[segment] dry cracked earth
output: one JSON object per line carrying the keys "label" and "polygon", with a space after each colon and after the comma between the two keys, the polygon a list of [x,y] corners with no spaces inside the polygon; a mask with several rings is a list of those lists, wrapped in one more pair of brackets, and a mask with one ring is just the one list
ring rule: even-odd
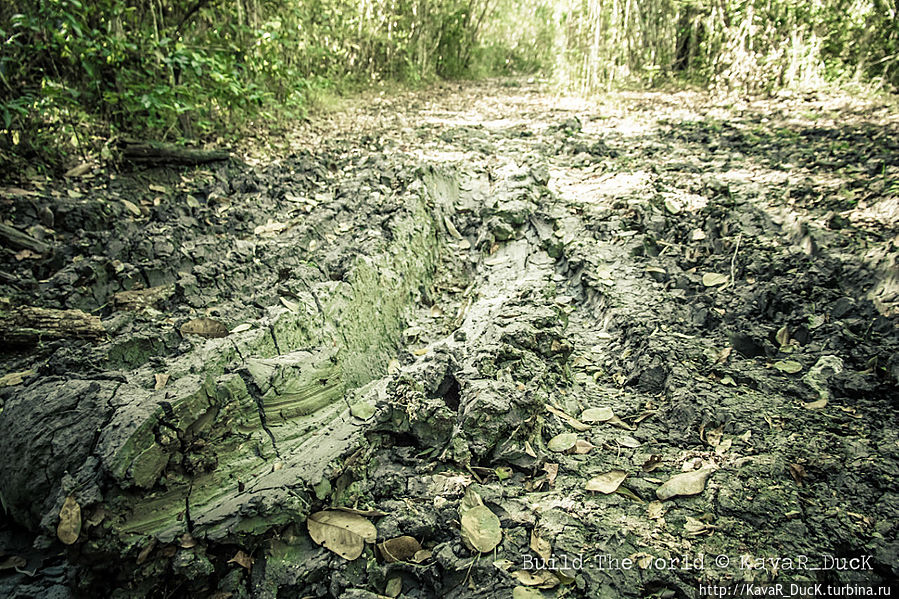
{"label": "dry cracked earth", "polygon": [[0,597],[410,598],[701,597],[721,589],[735,597],[779,584],[797,594],[811,584],[858,589],[887,588],[899,575],[899,340],[896,329],[899,308],[899,114],[892,104],[826,94],[721,99],[696,92],[611,94],[591,101],[555,96],[537,83],[514,80],[437,87],[398,95],[374,95],[275,135],[248,140],[231,161],[186,168],[91,164],[60,179],[22,178],[0,189],[3,223],[29,239],[6,234],[0,264],[0,325],[6,338],[0,360]]}

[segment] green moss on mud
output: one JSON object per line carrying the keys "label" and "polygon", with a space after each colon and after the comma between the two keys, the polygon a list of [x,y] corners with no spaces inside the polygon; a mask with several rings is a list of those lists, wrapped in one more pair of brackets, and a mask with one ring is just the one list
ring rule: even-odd
{"label": "green moss on mud", "polygon": [[[358,256],[343,283],[324,282],[293,310],[274,309],[269,325],[235,337],[200,342],[196,350],[170,367],[174,382],[159,398],[159,407],[151,411],[116,452],[109,468],[123,487],[153,488],[151,494],[124,494],[115,528],[124,539],[136,534],[170,540],[188,529],[188,512],[192,522],[192,534],[198,538],[235,540],[260,535],[273,527],[301,520],[311,504],[311,487],[338,464],[332,463],[356,429],[343,401],[346,392],[385,374],[410,311],[434,277],[441,250],[438,233],[441,220],[439,209],[459,193],[454,179],[428,170],[424,192],[410,196],[393,227],[390,244],[376,256]],[[352,484],[337,490],[352,495]],[[232,370],[235,363],[244,365],[236,372]]]}

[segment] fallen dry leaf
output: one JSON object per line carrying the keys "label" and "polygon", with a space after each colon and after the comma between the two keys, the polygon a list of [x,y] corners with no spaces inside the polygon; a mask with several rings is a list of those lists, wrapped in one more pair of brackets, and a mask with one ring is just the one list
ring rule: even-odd
{"label": "fallen dry leaf", "polygon": [[554,588],[560,584],[560,580],[551,572],[544,570],[533,571],[517,570],[511,574],[517,581],[524,585],[544,589]]}
{"label": "fallen dry leaf", "polygon": [[126,199],[122,199],[121,201],[125,208],[133,215],[139,217],[142,215],[141,209],[137,205],[130,201]]}
{"label": "fallen dry leaf", "polygon": [[607,407],[599,407],[597,408],[589,408],[583,411],[581,415],[581,419],[586,422],[606,422],[613,419],[615,415],[612,409]]}
{"label": "fallen dry leaf", "polygon": [[655,559],[653,555],[646,553],[640,552],[640,553],[631,554],[630,558],[637,564],[640,569],[645,570],[649,568],[654,560]]}
{"label": "fallen dry leaf", "polygon": [[732,347],[728,346],[719,352],[716,358],[715,364],[721,364],[727,361],[733,351]]}
{"label": "fallen dry leaf", "polygon": [[136,560],[136,564],[139,565],[143,564],[148,558],[150,554],[155,547],[157,542],[155,538],[151,538],[149,542],[146,546],[142,548],[138,555]]}
{"label": "fallen dry leaf", "polygon": [[705,488],[706,482],[713,470],[712,468],[705,468],[695,471],[683,473],[676,475],[671,478],[656,490],[656,494],[659,500],[663,501],[678,496],[687,496],[699,494],[703,492]]}
{"label": "fallen dry leaf", "polygon": [[247,570],[251,569],[254,561],[252,557],[251,557],[242,550],[238,550],[237,553],[226,563],[235,563]]}
{"label": "fallen dry leaf", "polygon": [[717,447],[721,441],[723,434],[723,426],[720,426],[713,429],[705,432],[705,439],[708,444],[713,447]]}
{"label": "fallen dry leaf", "polygon": [[157,373],[153,376],[155,377],[155,382],[154,389],[158,391],[164,388],[169,380],[170,376],[169,374],[161,373]]}
{"label": "fallen dry leaf", "polygon": [[324,510],[310,515],[307,519],[307,528],[314,542],[350,561],[354,560],[361,555],[366,542],[375,543],[377,532],[373,524],[358,514],[337,510]]}
{"label": "fallen dry leaf", "polygon": [[797,485],[802,486],[803,482],[806,477],[806,472],[803,466],[792,462],[789,466],[790,473]]}
{"label": "fallen dry leaf", "polygon": [[731,447],[733,443],[732,439],[728,438],[721,441],[715,448],[715,453],[718,455],[722,455],[726,453]]}
{"label": "fallen dry leaf", "polygon": [[285,308],[294,313],[299,313],[299,304],[283,297],[279,297],[280,301]]}
{"label": "fallen dry leaf", "polygon": [[802,404],[804,408],[810,410],[817,410],[822,409],[827,406],[829,400],[825,399],[819,399],[819,400]]}
{"label": "fallen dry leaf", "polygon": [[462,538],[467,547],[483,553],[487,553],[493,550],[502,541],[502,533],[499,519],[489,508],[483,505],[479,505],[464,512],[461,517],[461,528]]}
{"label": "fallen dry leaf", "polygon": [[685,530],[689,536],[698,536],[712,532],[716,527],[695,518],[686,515],[686,521],[684,525]]}
{"label": "fallen dry leaf", "polygon": [[635,430],[635,427],[622,420],[617,416],[613,416],[608,422],[608,423],[623,429],[632,431]]}
{"label": "fallen dry leaf", "polygon": [[26,370],[24,371],[14,372],[8,373],[0,377],[0,387],[16,386],[22,383],[26,377],[33,375],[37,371],[33,370]]}
{"label": "fallen dry leaf", "polygon": [[513,588],[512,595],[512,599],[544,599],[544,595],[538,590],[522,586],[517,586]]}
{"label": "fallen dry leaf", "polygon": [[576,430],[582,432],[590,429],[590,426],[583,423],[559,409],[547,404],[546,410],[558,416]]}
{"label": "fallen dry leaf", "polygon": [[395,598],[401,594],[402,590],[402,577],[396,576],[389,579],[386,584],[384,594],[386,597]]}
{"label": "fallen dry leaf", "polygon": [[616,491],[627,476],[626,472],[622,470],[613,470],[598,476],[594,477],[587,481],[585,488],[588,491],[599,492],[605,494],[610,494]]}
{"label": "fallen dry leaf", "polygon": [[90,171],[91,167],[90,163],[81,163],[71,168],[64,173],[64,177],[71,178],[80,177]]}
{"label": "fallen dry leaf", "polygon": [[70,495],[65,500],[60,510],[59,515],[60,520],[57,529],[57,535],[60,541],[67,545],[73,544],[78,540],[81,530],[82,525],[81,514],[81,509],[74,497]]}
{"label": "fallen dry leaf", "polygon": [[180,326],[180,332],[184,335],[197,335],[206,338],[219,338],[227,336],[229,332],[228,328],[223,324],[215,319],[205,318],[192,319]]}
{"label": "fallen dry leaf", "polygon": [[789,344],[790,338],[789,331],[786,325],[784,325],[776,332],[775,339],[780,346],[785,346]]}
{"label": "fallen dry leaf", "polygon": [[462,239],[462,236],[452,221],[448,216],[444,216],[444,223],[446,227],[449,234],[453,237],[458,240]]}
{"label": "fallen dry leaf", "polygon": [[782,372],[789,374],[794,374],[800,372],[802,369],[802,365],[798,362],[791,360],[781,360],[773,364],[774,368]]}
{"label": "fallen dry leaf", "polygon": [[623,435],[616,438],[616,442],[623,447],[630,448],[635,448],[640,447],[641,443],[633,437],[627,435]]}
{"label": "fallen dry leaf", "polygon": [[531,531],[529,547],[540,557],[546,560],[550,560],[552,551],[551,543],[537,534],[536,529]]}
{"label": "fallen dry leaf", "polygon": [[280,232],[287,228],[287,224],[282,222],[277,222],[269,219],[266,224],[257,226],[254,229],[254,235],[265,237],[269,237],[277,235]]}
{"label": "fallen dry leaf", "polygon": [[549,487],[553,486],[558,474],[559,468],[559,463],[545,463],[543,467],[546,474],[546,480]]}
{"label": "fallen dry leaf", "polygon": [[562,453],[572,450],[575,446],[578,439],[576,433],[563,433],[553,437],[547,444],[547,447],[550,451]]}
{"label": "fallen dry leaf", "polygon": [[658,468],[662,461],[662,454],[652,454],[642,465],[641,467],[644,472],[650,472]]}
{"label": "fallen dry leaf", "polygon": [[575,445],[574,449],[574,453],[578,455],[583,455],[589,453],[595,446],[585,440],[578,439]]}
{"label": "fallen dry leaf", "polygon": [[28,563],[23,557],[14,555],[4,558],[0,563],[0,571],[9,569],[22,568]]}
{"label": "fallen dry leaf", "polygon": [[378,550],[382,558],[386,563],[401,562],[409,561],[418,552],[422,549],[420,544],[414,537],[408,536],[400,536],[385,541],[377,545]]}
{"label": "fallen dry leaf", "polygon": [[728,282],[729,276],[717,273],[707,273],[703,275],[702,280],[703,285],[707,287],[713,287],[717,286],[722,285]]}
{"label": "fallen dry leaf", "polygon": [[41,258],[41,254],[36,253],[31,250],[27,249],[23,249],[15,253],[14,257],[16,261],[20,261],[28,259],[37,259]]}

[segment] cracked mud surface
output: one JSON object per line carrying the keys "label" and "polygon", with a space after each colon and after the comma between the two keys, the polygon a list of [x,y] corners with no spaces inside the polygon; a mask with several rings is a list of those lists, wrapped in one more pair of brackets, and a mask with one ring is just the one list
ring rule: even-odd
{"label": "cracked mud surface", "polygon": [[[6,220],[54,245],[52,257],[4,250],[2,295],[16,303],[99,315],[107,336],[98,340],[47,340],[6,350],[0,392],[0,484],[6,520],[0,529],[0,592],[3,596],[234,597],[695,597],[699,584],[749,582],[887,583],[899,576],[897,277],[899,195],[899,122],[894,108],[844,98],[803,96],[729,103],[698,94],[619,94],[591,102],[553,97],[534,85],[492,82],[379,98],[313,121],[276,140],[252,144],[245,161],[194,170],[100,172],[79,181],[27,182],[1,192]],[[314,543],[307,531],[308,515],[336,506],[361,510],[377,529],[377,543],[412,536],[424,552],[396,561],[371,544],[352,562]],[[499,519],[502,541],[483,555],[462,541],[460,510],[473,494]],[[81,508],[78,539],[65,546],[58,528],[68,497]],[[691,473],[703,481],[691,494],[668,497],[658,489],[673,476]],[[225,328],[207,339],[182,326],[204,317]],[[606,493],[591,484],[610,473],[626,475]]]}

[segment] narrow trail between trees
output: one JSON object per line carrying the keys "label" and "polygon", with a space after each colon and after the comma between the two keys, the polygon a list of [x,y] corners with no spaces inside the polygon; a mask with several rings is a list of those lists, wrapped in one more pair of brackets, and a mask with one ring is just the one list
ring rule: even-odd
{"label": "narrow trail between trees", "polygon": [[388,97],[375,95],[278,135],[246,140],[242,159],[195,168],[86,168],[75,177],[0,189],[6,225],[44,245],[29,249],[5,240],[0,270],[0,326],[10,344],[0,356],[0,496],[6,516],[0,525],[0,595],[7,597],[516,597],[698,597],[701,585],[749,583],[887,584],[899,577],[899,335],[899,113],[892,107],[846,97],[787,94],[765,99],[721,100],[699,92],[621,92],[590,101],[554,96],[537,84],[511,80],[448,85]]}

